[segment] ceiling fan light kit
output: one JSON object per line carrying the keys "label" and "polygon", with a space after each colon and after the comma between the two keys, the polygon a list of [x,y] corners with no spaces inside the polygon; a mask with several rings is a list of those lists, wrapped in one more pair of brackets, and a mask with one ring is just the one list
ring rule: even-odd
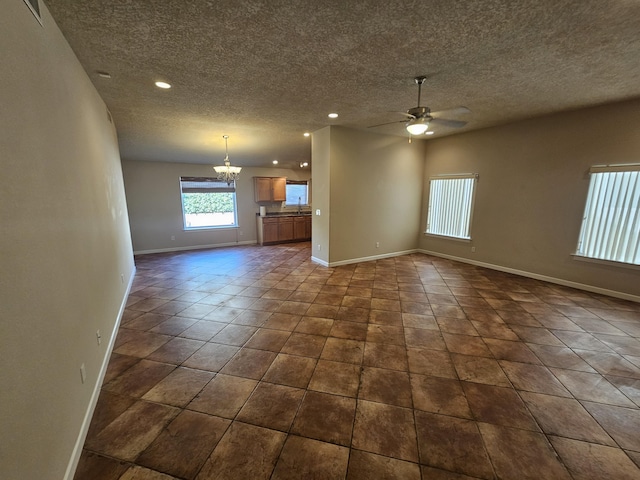
{"label": "ceiling fan light kit", "polygon": [[228,153],[228,135],[223,135],[225,142],[226,155],[224,161],[224,165],[218,166],[213,167],[217,175],[218,180],[223,181],[229,185],[235,182],[239,177],[242,168],[240,167],[231,166],[230,163]]}

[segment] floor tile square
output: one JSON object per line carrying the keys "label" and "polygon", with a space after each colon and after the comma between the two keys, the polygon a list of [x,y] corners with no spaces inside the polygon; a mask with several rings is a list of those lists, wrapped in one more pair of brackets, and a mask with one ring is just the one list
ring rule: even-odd
{"label": "floor tile square", "polygon": [[232,419],[236,416],[257,385],[258,381],[240,377],[218,374],[215,378],[206,385],[188,405],[187,408],[193,410],[221,417]]}
{"label": "floor tile square", "polygon": [[344,447],[306,438],[290,435],[287,439],[272,476],[271,480],[297,480],[302,478],[309,479],[337,479],[344,478],[346,474],[349,456],[349,449]]}
{"label": "floor tile square", "polygon": [[571,480],[571,476],[558,458],[545,436],[539,433],[493,425],[480,422],[479,427],[492,463],[499,478],[537,479],[544,478],[563,480]]}
{"label": "floor tile square", "polygon": [[287,432],[291,425],[304,395],[304,390],[285,386],[267,383],[264,382],[259,384],[242,408],[236,418],[240,421],[276,430]]}
{"label": "floor tile square", "polygon": [[534,431],[540,431],[534,419],[526,408],[519,395],[511,388],[507,388],[468,382],[463,382],[462,384],[470,407],[476,420],[482,422],[522,429]]}
{"label": "floor tile square", "polygon": [[300,388],[306,388],[313,373],[316,365],[316,360],[312,358],[308,357],[284,354],[280,353],[275,359],[264,376],[262,380],[272,383]]}
{"label": "floor tile square", "polygon": [[232,421],[195,412],[184,410],[163,430],[155,441],[135,460],[137,464],[182,478],[194,478],[230,425]]}
{"label": "floor tile square", "polygon": [[362,362],[364,350],[365,342],[352,340],[329,337],[326,341],[320,358],[324,360],[329,360],[347,363],[352,363],[360,365]]}
{"label": "floor tile square", "polygon": [[411,385],[408,373],[372,367],[363,367],[358,398],[396,406],[408,407],[412,407],[412,402]]}
{"label": "floor tile square", "polygon": [[416,411],[416,424],[421,463],[427,465],[484,479],[494,479],[493,470],[477,426],[474,421],[419,411]]}
{"label": "floor tile square", "polygon": [[356,399],[311,391],[306,393],[291,429],[291,433],[306,437],[350,447],[356,407]]}
{"label": "floor tile square", "polygon": [[171,373],[157,384],[143,396],[144,400],[180,407],[183,407],[193,399],[202,389],[214,377],[214,373],[180,367],[171,372]]}
{"label": "floor tile square", "polygon": [[437,413],[459,417],[472,418],[471,412],[463,391],[460,381],[456,379],[437,377],[415,374],[411,374],[411,382],[413,402],[413,408],[433,413]]}
{"label": "floor tile square", "polygon": [[200,472],[197,477],[198,480],[234,480],[239,479],[268,480],[271,476],[286,437],[285,433],[238,422],[233,422],[217,445]]}
{"label": "floor tile square", "polygon": [[323,360],[319,360],[309,383],[309,389],[322,392],[351,397],[356,397],[359,387],[361,366],[353,364]]}
{"label": "floor tile square", "polygon": [[358,400],[352,442],[352,447],[361,450],[411,462],[418,462],[418,456],[415,425],[412,410],[405,408],[377,403],[364,400]]}
{"label": "floor tile square", "polygon": [[219,372],[229,375],[239,376],[256,380],[260,380],[266,372],[277,355],[272,352],[247,348],[242,348]]}

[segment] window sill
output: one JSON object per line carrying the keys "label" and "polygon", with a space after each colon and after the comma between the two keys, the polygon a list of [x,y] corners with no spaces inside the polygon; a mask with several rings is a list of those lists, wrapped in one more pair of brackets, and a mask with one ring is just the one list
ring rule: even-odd
{"label": "window sill", "polygon": [[620,267],[628,269],[636,270],[640,270],[640,265],[633,264],[615,261],[588,257],[575,253],[571,255],[574,260],[590,263],[594,263],[598,264],[611,266],[616,267]]}
{"label": "window sill", "polygon": [[440,235],[427,232],[423,232],[425,236],[430,237],[442,239],[447,239],[466,243],[470,243],[472,239],[470,238],[472,237],[457,237],[444,235]]}

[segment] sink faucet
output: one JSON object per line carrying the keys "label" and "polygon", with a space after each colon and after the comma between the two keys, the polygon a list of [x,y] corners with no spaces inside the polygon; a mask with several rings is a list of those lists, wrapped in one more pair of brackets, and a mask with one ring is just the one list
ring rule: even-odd
{"label": "sink faucet", "polygon": [[299,197],[298,200],[298,206],[297,213],[300,214],[301,212],[301,197]]}

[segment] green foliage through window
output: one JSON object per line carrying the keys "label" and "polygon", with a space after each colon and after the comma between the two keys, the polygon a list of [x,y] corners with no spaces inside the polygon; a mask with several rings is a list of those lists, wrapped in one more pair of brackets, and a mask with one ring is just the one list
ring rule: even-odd
{"label": "green foliage through window", "polygon": [[230,192],[217,193],[183,193],[183,206],[185,214],[218,213],[232,213],[234,210],[234,194]]}

